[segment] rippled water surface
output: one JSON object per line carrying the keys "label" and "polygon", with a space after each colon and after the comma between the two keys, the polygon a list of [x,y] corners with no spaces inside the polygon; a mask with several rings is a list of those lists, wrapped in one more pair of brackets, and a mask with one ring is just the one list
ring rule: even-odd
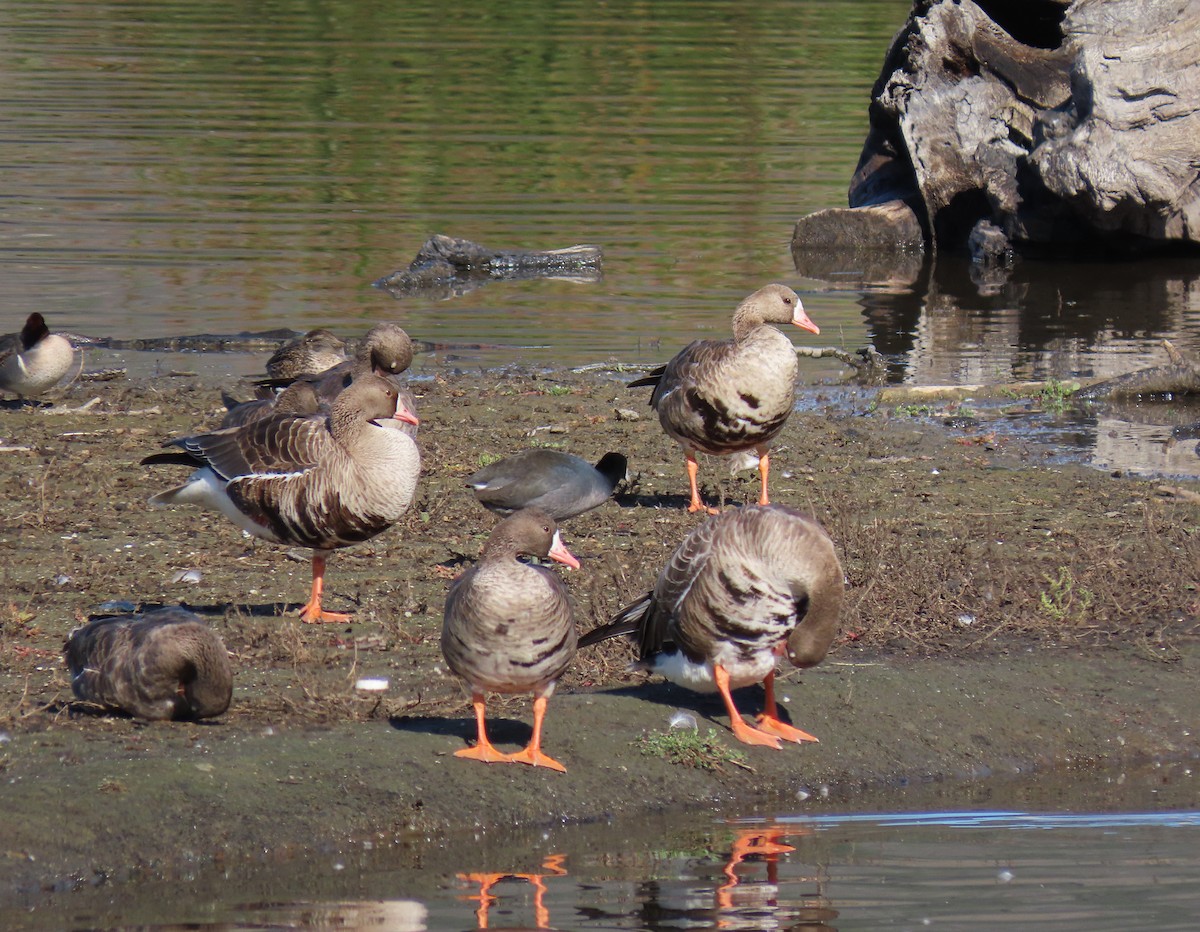
{"label": "rippled water surface", "polygon": [[[865,134],[867,100],[888,43],[908,12],[905,0],[636,3],[522,2],[455,4],[277,0],[263,4],[14,0],[0,6],[0,127],[5,185],[0,195],[0,273],[5,285],[5,332],[37,308],[58,328],[119,339],[322,326],[356,337],[378,318],[399,318],[414,335],[444,348],[421,358],[417,367],[662,360],[695,337],[726,335],[736,300],[770,279],[794,284],[823,332],[818,342],[853,349],[872,342],[891,359],[893,379],[918,383],[966,383],[1108,375],[1161,361],[1161,338],[1200,353],[1200,267],[1192,260],[1075,264],[1022,262],[1010,276],[980,276],[954,260],[885,262],[814,255],[793,264],[788,243],[796,217],[842,203]],[[603,276],[597,281],[538,280],[395,299],[370,283],[409,264],[423,240],[436,231],[500,248],[550,249],[587,242],[603,249]],[[1105,467],[1200,474],[1194,443],[1175,449],[1171,428],[1200,420],[1200,410],[1167,413],[1152,411],[1050,426],[1047,438]],[[805,362],[805,381],[835,381],[846,374],[836,361]],[[148,362],[92,351],[93,362],[145,371]],[[227,359],[231,373],[247,374],[262,362]]]}
{"label": "rippled water surface", "polygon": [[[12,0],[0,5],[0,278],[4,283],[3,332],[40,309],[55,328],[120,339],[322,326],[356,337],[377,319],[398,319],[417,337],[443,347],[421,357],[417,368],[663,360],[692,338],[725,335],[735,301],[770,279],[795,285],[827,343],[852,350],[871,342],[889,356],[895,381],[953,384],[1114,374],[1161,360],[1161,338],[1200,355],[1200,267],[1185,260],[1090,265],[1021,263],[1010,276],[987,280],[951,260],[877,267],[812,256],[795,268],[788,245],[796,217],[842,203],[866,131],[866,102],[889,40],[905,19],[908,0],[632,2],[377,3],[325,0],[203,3]],[[50,927],[179,922],[232,927],[473,928],[478,924],[576,928],[1194,928],[1195,879],[1200,870],[1193,802],[1166,816],[1136,800],[1127,819],[1046,817],[1022,809],[961,817],[943,807],[906,821],[820,812],[745,823],[699,814],[687,823],[654,822],[652,839],[623,826],[560,831],[456,852],[433,877],[364,852],[310,862],[301,884],[280,864],[261,876],[197,876],[194,896],[113,893],[109,906],[50,915]],[[394,298],[371,282],[408,264],[425,238],[436,231],[499,247],[545,249],[590,242],[604,250],[601,278],[494,283],[461,293]],[[1102,466],[1198,474],[1194,443],[1171,443],[1171,427],[1200,419],[1188,408],[1141,407],[1040,423],[1036,428]],[[841,367],[827,360],[804,363],[806,381],[837,381]],[[262,358],[231,355],[216,362],[234,373],[254,372]],[[126,351],[116,361],[145,369],[157,362]],[[112,364],[102,351],[90,351],[89,365]]]}
{"label": "rippled water surface", "polygon": [[802,785],[792,812],[746,816],[720,807],[622,822],[424,839],[400,848],[372,847],[232,864],[222,870],[199,870],[164,887],[159,884],[79,891],[25,916],[0,916],[14,928],[102,927],[137,924],[173,928],[270,929],[293,928],[418,930],[491,929],[875,929],[1192,930],[1200,907],[1200,811],[1195,810],[1196,776],[1187,764],[1119,773],[1046,775],[1035,781],[994,778],[982,784],[897,786],[848,797]]}

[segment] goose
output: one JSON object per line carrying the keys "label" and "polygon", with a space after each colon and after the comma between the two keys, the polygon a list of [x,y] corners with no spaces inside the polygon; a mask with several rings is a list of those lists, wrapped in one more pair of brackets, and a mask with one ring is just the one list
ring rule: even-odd
{"label": "goose", "polygon": [[351,616],[322,610],[321,603],[327,557],[332,550],[370,539],[390,527],[410,507],[420,468],[420,457],[414,440],[402,431],[384,427],[391,420],[414,423],[418,419],[401,404],[397,388],[388,380],[370,373],[362,376],[336,398],[327,418],[276,414],[240,428],[230,428],[167,442],[181,450],[149,455],[141,461],[145,465],[182,464],[197,468],[184,484],[150,497],[151,505],[192,504],[219,511],[244,531],[272,542],[312,548],[312,594],[299,613],[303,622],[347,622]]}
{"label": "goose", "polygon": [[[416,414],[414,397],[397,377],[410,367],[414,354],[414,347],[408,334],[396,323],[382,323],[372,327],[358,344],[354,357],[319,372],[291,377],[269,377],[255,381],[256,391],[268,393],[251,401],[241,402],[222,392],[222,397],[227,409],[222,426],[232,426],[266,416],[273,410],[284,390],[299,382],[307,383],[315,393],[321,410],[327,411],[336,396],[360,375],[370,372],[389,378],[403,394],[402,399],[410,412]],[[405,425],[412,437],[416,433]]]}
{"label": "goose", "polygon": [[287,342],[272,354],[264,368],[269,378],[283,379],[318,374],[344,361],[346,357],[344,341],[327,329],[319,328],[309,331],[297,339]]}
{"label": "goose", "polygon": [[698,491],[696,452],[724,455],[753,449],[758,454],[761,483],[760,505],[768,505],[769,446],[782,429],[793,408],[798,367],[795,350],[789,338],[769,323],[789,323],[818,335],[820,331],[805,312],[795,291],[782,284],[769,284],[741,301],[732,318],[733,339],[723,340],[698,340],[688,345],[663,366],[630,383],[630,387],[654,386],[650,401],[666,434],[680,444],[685,456],[690,489],[689,512],[707,510]]}
{"label": "goose", "polygon": [[222,393],[227,409],[219,428],[240,427],[273,415],[292,415],[309,416],[319,414],[321,406],[313,384],[307,381],[299,380],[290,385],[278,394],[243,402],[237,401]]}
{"label": "goose", "polygon": [[528,507],[540,508],[557,521],[577,516],[602,504],[610,498],[616,485],[627,473],[627,458],[621,454],[608,451],[594,467],[578,456],[543,448],[532,448],[490,464],[472,474],[465,482],[480,503],[493,512],[503,515]]}
{"label": "goose", "polygon": [[[836,634],[845,580],[832,541],[817,522],[787,507],[750,505],[726,511],[706,519],[685,538],[661,572],[652,591],[579,639],[580,648],[622,635],[634,635],[640,648],[636,668],[653,671],[695,691],[719,691],[730,717],[733,734],[743,743],[781,748],[780,739],[798,742],[818,739],[779,720],[773,693],[776,659],[784,653],[795,667],[806,668],[821,662]],[[761,681],[766,692],[764,712],[757,717],[757,727],[745,723],[735,705],[730,690]]]}
{"label": "goose", "polygon": [[213,718],[224,713],[231,703],[233,674],[226,648],[219,636],[193,613],[176,606],[136,615],[99,618],[71,631],[63,651],[70,674],[75,697],[146,720]]}
{"label": "goose", "polygon": [[[541,752],[541,734],[547,703],[559,678],[575,655],[577,638],[571,602],[565,585],[550,569],[518,561],[519,554],[550,559],[578,569],[579,562],[562,543],[555,521],[543,511],[525,508],[500,521],[491,532],[478,562],[452,583],[445,604],[441,648],[450,670],[469,684],[477,726],[477,744],[455,752],[456,756],[487,762],[518,762],[565,772],[565,766]],[[485,723],[486,692],[533,693],[533,734],[525,750],[514,754],[500,753],[487,738]]]}
{"label": "goose", "polygon": [[[395,323],[386,322],[373,326],[358,343],[353,357],[319,373],[299,377],[312,383],[322,403],[328,403],[361,374],[371,371],[386,377],[398,376],[409,368],[414,358],[414,345],[405,330]],[[282,378],[268,378],[255,381],[255,385],[281,388],[290,384],[296,379]]]}
{"label": "goose", "polygon": [[40,395],[57,385],[71,369],[75,357],[73,347],[67,338],[50,332],[41,313],[34,312],[29,315],[21,331],[0,337],[0,390],[10,391],[22,398]]}

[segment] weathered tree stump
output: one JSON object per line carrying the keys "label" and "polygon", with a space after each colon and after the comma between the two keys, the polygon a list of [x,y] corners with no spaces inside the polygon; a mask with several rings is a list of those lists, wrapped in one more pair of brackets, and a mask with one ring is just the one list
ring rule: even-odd
{"label": "weathered tree stump", "polygon": [[869,132],[848,194],[850,207],[820,212],[797,222],[792,248],[799,269],[813,249],[873,247],[912,248],[914,222],[929,249],[969,250],[982,261],[1005,261],[1010,246],[1028,253],[1093,252],[1098,246],[1123,255],[1170,247],[1200,250],[1200,4],[1190,0],[1034,0],[1016,5],[985,0],[916,0],[906,25],[894,38],[871,96]]}

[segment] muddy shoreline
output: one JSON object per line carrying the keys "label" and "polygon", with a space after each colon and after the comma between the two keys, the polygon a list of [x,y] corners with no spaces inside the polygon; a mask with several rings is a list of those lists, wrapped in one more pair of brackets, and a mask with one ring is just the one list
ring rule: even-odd
{"label": "muddy shoreline", "polygon": [[[420,405],[423,475],[411,514],[375,541],[338,553],[329,564],[329,605],[356,613],[349,626],[305,626],[294,615],[307,589],[307,556],[248,540],[220,518],[191,509],[150,510],[144,500],[179,474],[137,465],[161,441],[216,422],[221,386],[248,397],[248,387],[206,374],[76,384],[50,408],[5,407],[1,419],[0,492],[8,505],[0,534],[6,594],[0,624],[0,763],[5,910],[136,877],[169,876],[241,860],[380,844],[420,852],[422,839],[482,828],[594,820],[688,807],[736,810],[780,800],[792,808],[826,804],[816,786],[841,799],[859,788],[924,780],[974,780],[1037,769],[1123,766],[1200,754],[1193,714],[1200,661],[1200,508],[1159,496],[1154,483],[1050,464],[1038,450],[998,440],[980,426],[916,422],[883,409],[823,410],[820,386],[807,387],[805,408],[790,420],[773,464],[776,500],[816,513],[839,546],[850,583],[841,636],[824,666],[781,678],[786,710],[822,743],[778,752],[746,748],[744,762],[700,770],[643,753],[642,736],[665,732],[672,711],[684,708],[724,746],[738,751],[718,702],[624,671],[626,648],[616,643],[582,653],[549,705],[545,748],[569,767],[566,775],[514,766],[487,766],[451,757],[473,733],[468,705],[437,651],[441,606],[448,580],[474,557],[492,521],[461,485],[481,459],[542,442],[594,460],[610,448],[628,454],[634,479],[616,501],[564,524],[564,538],[584,567],[568,576],[581,630],[591,628],[648,587],[665,558],[696,520],[685,512],[682,461],[637,392],[612,373],[513,370],[469,375],[429,366],[413,384]],[[215,723],[150,725],[95,713],[72,702],[60,651],[67,632],[107,601],[187,605],[216,627],[232,654],[236,672],[233,707]],[[735,506],[754,497],[757,479],[703,463],[707,494]],[[527,698],[496,704],[494,741],[516,746],[530,733]],[[391,688],[379,697],[354,692],[359,676],[387,676]],[[752,710],[761,692],[750,688],[738,700]],[[172,581],[184,570],[199,570],[198,583]]]}

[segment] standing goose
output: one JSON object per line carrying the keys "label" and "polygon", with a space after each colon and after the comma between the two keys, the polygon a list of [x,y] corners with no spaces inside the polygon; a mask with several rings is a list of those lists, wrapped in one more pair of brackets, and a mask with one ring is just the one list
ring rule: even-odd
{"label": "standing goose", "polygon": [[[557,681],[575,655],[577,638],[571,603],[564,583],[549,569],[518,561],[519,554],[551,559],[577,569],[580,562],[563,545],[553,518],[541,511],[527,508],[508,517],[495,526],[477,563],[452,583],[445,605],[441,647],[449,668],[470,686],[478,733],[477,745],[457,751],[456,756],[489,762],[519,762],[566,772],[564,766],[541,752],[541,732],[547,704]],[[485,734],[486,691],[506,693],[533,692],[533,734],[525,750],[505,755],[494,748]]]}
{"label": "standing goose", "polygon": [[480,503],[493,512],[505,515],[527,507],[539,508],[558,521],[579,515],[602,504],[610,498],[616,485],[627,473],[627,459],[623,454],[607,452],[594,467],[577,456],[544,448],[533,448],[490,464],[467,478],[466,483]]}
{"label": "standing goose", "polygon": [[42,315],[36,312],[30,314],[21,332],[0,336],[0,389],[12,392],[23,398],[42,394],[57,385],[70,370],[74,361],[74,348],[65,337],[50,332]]}
{"label": "standing goose", "polygon": [[140,615],[100,618],[71,631],[63,653],[71,675],[75,697],[148,720],[209,718],[223,714],[231,703],[233,674],[225,646],[217,634],[192,613],[178,607],[161,609]]}
{"label": "standing goose", "polygon": [[752,449],[758,453],[761,482],[760,506],[768,504],[769,445],[782,429],[794,406],[797,365],[795,349],[789,338],[769,324],[789,323],[816,334],[821,331],[805,312],[796,293],[782,284],[770,284],[741,301],[732,318],[733,338],[729,340],[701,340],[691,343],[661,367],[629,386],[654,385],[650,403],[657,412],[664,431],[681,445],[685,456],[690,488],[689,512],[705,509],[698,490],[696,452],[723,455]]}
{"label": "standing goose", "polygon": [[278,379],[294,378],[321,373],[344,361],[346,357],[344,341],[327,329],[318,328],[309,331],[297,339],[287,342],[272,354],[265,367],[268,377]]}
{"label": "standing goose", "polygon": [[[774,672],[777,658],[784,652],[794,666],[806,668],[822,661],[836,633],[844,586],[843,573],[831,539],[815,521],[781,506],[746,506],[711,517],[691,532],[673,554],[650,593],[580,639],[580,648],[620,635],[635,635],[639,644],[638,668],[659,673],[676,683],[698,691],[719,691],[726,706],[734,735],[745,743],[781,748],[780,739],[798,742],[818,739],[779,720],[774,697]],[[755,728],[741,719],[730,691],[762,680],[767,695]]]}
{"label": "standing goose", "polygon": [[268,541],[312,548],[312,591],[300,614],[302,622],[345,622],[350,616],[322,610],[321,601],[327,556],[332,550],[369,539],[391,526],[410,507],[421,463],[415,441],[403,431],[385,427],[388,419],[416,424],[416,417],[401,404],[396,387],[384,378],[367,373],[338,396],[327,418],[275,415],[240,428],[231,428],[168,442],[182,451],[149,455],[142,464],[183,464],[198,467],[185,484],[151,497],[152,505],[193,504],[219,511],[244,530]]}

